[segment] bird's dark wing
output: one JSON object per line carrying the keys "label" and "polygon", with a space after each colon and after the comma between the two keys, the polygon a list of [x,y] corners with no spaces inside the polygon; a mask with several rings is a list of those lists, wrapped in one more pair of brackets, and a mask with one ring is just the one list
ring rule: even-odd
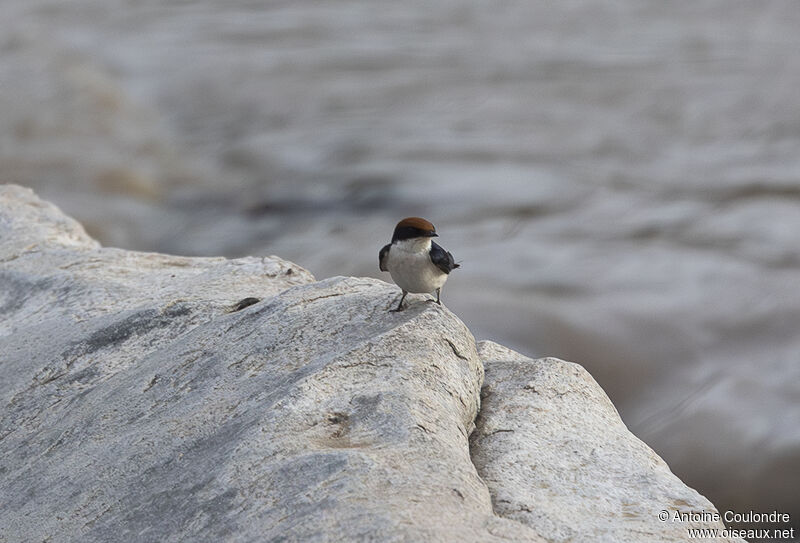
{"label": "bird's dark wing", "polygon": [[379,252],[379,266],[380,270],[385,272],[389,270],[387,267],[386,262],[391,245],[392,244],[386,244]]}
{"label": "bird's dark wing", "polygon": [[450,253],[434,242],[431,243],[430,255],[431,261],[444,273],[449,274],[454,269],[460,267],[460,265],[454,262],[454,259],[451,253]]}

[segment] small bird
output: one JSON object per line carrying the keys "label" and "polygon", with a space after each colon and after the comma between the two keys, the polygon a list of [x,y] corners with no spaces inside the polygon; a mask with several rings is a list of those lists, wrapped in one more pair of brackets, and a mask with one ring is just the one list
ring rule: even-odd
{"label": "small bird", "polygon": [[402,289],[402,296],[397,307],[391,311],[401,311],[407,293],[431,293],[436,290],[436,303],[441,305],[440,299],[441,289],[447,279],[449,272],[461,266],[454,261],[453,255],[430,239],[438,236],[433,225],[425,219],[417,217],[410,217],[402,220],[396,225],[391,242],[383,247],[379,253],[379,266],[381,271],[389,271],[394,282]]}

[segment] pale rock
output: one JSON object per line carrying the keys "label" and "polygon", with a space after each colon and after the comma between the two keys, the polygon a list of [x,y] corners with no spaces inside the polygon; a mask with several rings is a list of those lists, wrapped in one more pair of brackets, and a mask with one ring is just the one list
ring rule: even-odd
{"label": "pale rock", "polygon": [[581,367],[552,359],[534,361],[491,343],[482,343],[480,352],[488,370],[483,408],[479,401],[484,369],[471,333],[449,310],[414,294],[403,313],[388,312],[400,295],[396,287],[374,279],[337,277],[318,282],[301,267],[275,257],[236,259],[179,257],[102,248],[78,224],[25,188],[0,185],[0,542],[346,541],[471,542],[516,541],[670,541],[686,539],[682,525],[657,522],[658,510],[713,509],[710,503],[680,482],[651,450],[627,431],[605,394]]}

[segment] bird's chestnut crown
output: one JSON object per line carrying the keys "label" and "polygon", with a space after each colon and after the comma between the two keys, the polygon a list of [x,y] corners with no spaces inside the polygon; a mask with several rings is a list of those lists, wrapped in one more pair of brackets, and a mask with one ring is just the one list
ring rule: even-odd
{"label": "bird's chestnut crown", "polygon": [[438,237],[434,225],[425,219],[418,217],[409,217],[400,221],[396,227],[392,238],[392,242],[400,240],[404,240],[423,237]]}

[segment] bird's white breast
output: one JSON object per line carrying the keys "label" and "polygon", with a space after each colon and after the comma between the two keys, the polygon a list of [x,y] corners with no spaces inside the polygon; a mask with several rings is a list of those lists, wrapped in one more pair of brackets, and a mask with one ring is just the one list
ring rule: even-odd
{"label": "bird's white breast", "polygon": [[430,255],[431,241],[428,237],[415,239],[398,241],[392,244],[387,259],[387,267],[394,282],[403,290],[413,293],[430,293],[441,287],[447,279],[447,275],[431,262]]}

